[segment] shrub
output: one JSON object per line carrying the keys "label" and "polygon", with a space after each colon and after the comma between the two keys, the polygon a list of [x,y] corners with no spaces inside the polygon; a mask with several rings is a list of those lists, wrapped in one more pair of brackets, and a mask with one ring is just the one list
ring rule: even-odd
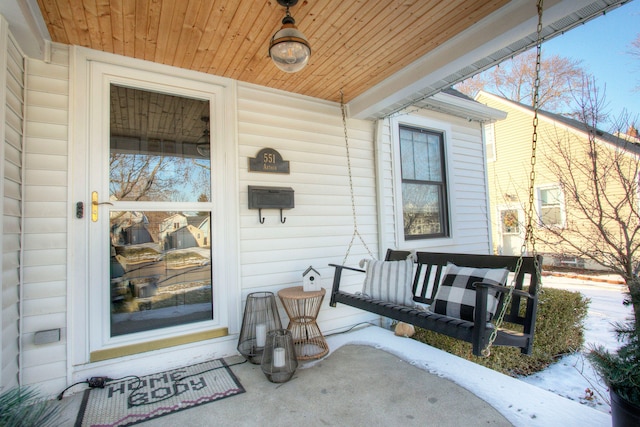
{"label": "shrub", "polygon": [[[587,314],[589,300],[579,293],[558,289],[544,288],[539,291],[538,309],[534,339],[533,352],[531,356],[522,355],[518,348],[492,346],[490,357],[477,357],[472,354],[471,344],[430,331],[418,328],[413,338],[419,341],[511,376],[525,376],[542,370],[557,360],[560,356],[577,351],[581,348],[584,340],[583,327],[583,321]],[[518,326],[506,323],[503,327],[517,330]]]}
{"label": "shrub", "polygon": [[60,406],[54,405],[50,405],[47,401],[40,397],[38,392],[34,389],[26,387],[16,387],[3,391],[0,395],[0,427],[26,427],[52,425],[59,425],[57,421],[60,411]]}
{"label": "shrub", "polygon": [[640,280],[637,276],[626,280],[628,291],[624,304],[632,304],[634,315],[625,322],[619,322],[615,324],[615,328],[618,341],[623,343],[621,347],[614,352],[610,352],[602,346],[592,347],[591,352],[587,355],[596,370],[609,387],[613,404],[613,396],[616,395],[625,401],[626,405],[612,405],[612,411],[615,415],[616,421],[623,421],[617,419],[623,411],[623,407],[628,406],[624,410],[631,414],[631,408],[640,406]]}

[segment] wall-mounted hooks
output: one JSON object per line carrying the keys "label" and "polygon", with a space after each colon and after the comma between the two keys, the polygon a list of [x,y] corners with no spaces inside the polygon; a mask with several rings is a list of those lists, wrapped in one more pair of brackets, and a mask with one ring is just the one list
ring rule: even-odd
{"label": "wall-mounted hooks", "polygon": [[280,209],[280,222],[283,224],[287,221],[283,214],[283,209],[290,209],[294,207],[294,193],[293,189],[286,187],[268,187],[248,186],[248,205],[249,209],[258,209],[259,213],[259,220],[260,224],[265,224],[265,219],[262,215],[262,209]]}
{"label": "wall-mounted hooks", "polygon": [[[265,222],[265,217],[262,216],[262,208],[258,208],[259,212],[259,220],[260,224],[264,224]],[[280,221],[283,225],[286,221],[286,217],[283,217],[283,209],[280,209]]]}

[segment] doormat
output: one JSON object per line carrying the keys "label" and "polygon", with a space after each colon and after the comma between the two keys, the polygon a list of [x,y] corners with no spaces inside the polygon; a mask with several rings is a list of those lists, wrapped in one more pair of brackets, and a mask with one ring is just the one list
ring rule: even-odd
{"label": "doormat", "polygon": [[243,393],[246,391],[223,359],[215,360],[156,374],[140,377],[129,377],[107,383],[104,388],[86,389],[75,425],[77,427],[99,426],[104,427],[127,426],[139,423],[175,412]]}

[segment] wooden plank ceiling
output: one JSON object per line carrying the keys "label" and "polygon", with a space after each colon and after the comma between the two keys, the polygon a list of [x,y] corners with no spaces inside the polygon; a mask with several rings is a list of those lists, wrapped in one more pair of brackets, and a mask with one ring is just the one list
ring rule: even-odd
{"label": "wooden plank ceiling", "polygon": [[276,69],[267,54],[270,37],[280,28],[285,9],[273,0],[37,0],[53,42],[81,46],[112,53],[203,72],[333,101],[339,100],[341,88],[347,102],[506,4],[508,0],[302,0],[290,10],[299,29],[308,37],[312,51],[310,62],[303,70],[295,74],[288,74]]}

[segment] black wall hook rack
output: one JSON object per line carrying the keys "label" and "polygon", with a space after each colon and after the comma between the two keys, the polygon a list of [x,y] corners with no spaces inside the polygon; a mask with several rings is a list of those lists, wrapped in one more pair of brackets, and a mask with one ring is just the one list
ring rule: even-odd
{"label": "black wall hook rack", "polygon": [[[259,222],[262,224],[266,223],[265,222],[265,217],[262,216],[262,208],[258,208],[259,212]],[[283,225],[286,221],[286,217],[283,217],[283,209],[280,209],[280,221]]]}
{"label": "black wall hook rack", "polygon": [[294,189],[287,187],[274,187],[252,186],[248,186],[248,205],[249,209],[258,209],[260,225],[265,223],[265,219],[262,215],[262,209],[280,209],[280,222],[283,224],[287,221],[283,214],[283,210],[294,208]]}

